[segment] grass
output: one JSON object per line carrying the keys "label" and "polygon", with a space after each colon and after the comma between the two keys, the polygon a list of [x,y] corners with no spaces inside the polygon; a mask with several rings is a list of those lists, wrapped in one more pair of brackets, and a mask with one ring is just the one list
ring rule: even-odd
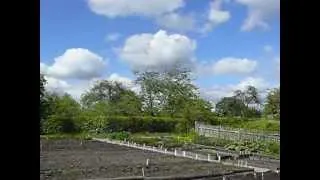
{"label": "grass", "polygon": [[78,139],[89,140],[93,138],[91,137],[95,137],[94,136],[87,133],[74,133],[70,134],[58,133],[60,134],[56,134],[40,135],[41,140],[42,139]]}
{"label": "grass", "polygon": [[263,119],[245,119],[227,118],[220,118],[218,121],[219,124],[223,126],[227,126],[233,128],[240,128],[250,130],[265,132],[279,132],[280,130],[280,121],[275,120]]}

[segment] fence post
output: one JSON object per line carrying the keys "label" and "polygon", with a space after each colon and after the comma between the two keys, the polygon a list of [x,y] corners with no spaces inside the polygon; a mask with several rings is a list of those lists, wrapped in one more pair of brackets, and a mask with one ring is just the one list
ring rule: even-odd
{"label": "fence post", "polygon": [[196,161],[198,158],[198,154],[196,154]]}
{"label": "fence post", "polygon": [[177,150],[175,148],[174,153],[175,157],[177,154]]}
{"label": "fence post", "polygon": [[208,154],[208,161],[210,161],[210,154]]}
{"label": "fence post", "polygon": [[184,150],[183,152],[183,156],[185,157],[186,156],[186,152]]}
{"label": "fence post", "polygon": [[144,172],[144,168],[142,166],[142,176],[144,177],[145,176]]}

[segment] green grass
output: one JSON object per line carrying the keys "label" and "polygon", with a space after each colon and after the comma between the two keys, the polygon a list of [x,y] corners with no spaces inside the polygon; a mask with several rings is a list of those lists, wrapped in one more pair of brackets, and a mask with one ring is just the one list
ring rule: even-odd
{"label": "green grass", "polygon": [[60,133],[58,134],[54,134],[44,135],[40,135],[40,138],[47,139],[78,139],[89,140],[93,138],[91,137],[95,137],[87,133],[83,133],[67,134]]}
{"label": "green grass", "polygon": [[234,128],[239,128],[256,131],[269,132],[279,132],[280,130],[280,121],[274,120],[262,119],[246,119],[228,118],[219,118],[218,123],[223,126],[226,126]]}

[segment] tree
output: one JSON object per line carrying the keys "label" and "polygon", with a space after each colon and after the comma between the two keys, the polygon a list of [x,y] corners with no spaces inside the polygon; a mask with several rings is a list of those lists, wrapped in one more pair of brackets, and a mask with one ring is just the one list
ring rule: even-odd
{"label": "tree", "polygon": [[260,100],[257,88],[256,88],[253,86],[248,86],[245,92],[245,100],[247,108],[250,104],[260,104]]}
{"label": "tree", "polygon": [[270,115],[274,118],[279,119],[280,117],[280,88],[276,88],[274,89],[268,93],[266,100],[266,102],[264,112],[266,115]]}
{"label": "tree", "polygon": [[260,112],[259,111],[256,107],[258,106],[256,105],[260,105],[260,100],[257,88],[256,88],[253,86],[247,86],[245,90],[246,91],[236,90],[234,93],[234,98],[241,102],[245,106],[240,106],[240,113],[242,117],[255,117],[259,116]]}
{"label": "tree", "polygon": [[172,117],[182,112],[186,112],[183,110],[188,107],[188,103],[199,99],[199,93],[197,92],[197,88],[192,84],[191,79],[191,70],[187,68],[181,67],[176,67],[164,73],[164,77],[162,81],[163,83],[162,90],[164,97],[165,100],[164,105],[164,110]]}
{"label": "tree", "polygon": [[233,96],[235,97],[225,97],[220,100],[216,105],[216,112],[218,115],[225,116],[243,116],[243,112],[245,111],[246,107],[244,103],[243,103],[241,99],[237,98],[237,96]]}
{"label": "tree", "polygon": [[124,88],[121,83],[117,82],[113,82],[106,80],[102,80],[104,81],[97,82],[94,86],[94,87],[89,90],[89,91],[82,95],[81,102],[83,106],[88,107],[89,107],[99,102],[105,101],[110,103],[118,101],[120,99],[120,95],[124,90]]}
{"label": "tree", "polygon": [[70,95],[66,94],[62,96],[58,96],[54,94],[52,94],[49,101],[50,103],[50,114],[47,119],[44,123],[44,131],[47,133],[69,133],[78,132],[80,129],[79,115],[80,113],[80,104],[71,97]]}
{"label": "tree", "polygon": [[46,117],[46,109],[47,105],[45,95],[46,91],[45,93],[45,85],[47,82],[43,74],[40,73],[40,98],[39,115],[40,117],[39,118],[40,122],[39,120],[40,133],[42,133],[42,126],[43,122]]}
{"label": "tree", "polygon": [[106,80],[96,83],[93,88],[82,96],[81,101],[85,108],[93,109],[97,107],[96,104],[103,105],[103,107],[108,108],[103,111],[109,115],[136,115],[140,114],[142,104],[140,100],[136,94],[132,91],[124,87],[121,83],[117,82],[112,82]]}
{"label": "tree", "polygon": [[135,82],[141,86],[141,91],[140,96],[144,106],[144,111],[149,114],[149,115],[154,116],[159,113],[161,104],[164,100],[162,96],[163,84],[161,80],[160,73],[158,72],[149,72],[151,71],[141,72],[138,71],[133,73],[137,76],[137,78]]}

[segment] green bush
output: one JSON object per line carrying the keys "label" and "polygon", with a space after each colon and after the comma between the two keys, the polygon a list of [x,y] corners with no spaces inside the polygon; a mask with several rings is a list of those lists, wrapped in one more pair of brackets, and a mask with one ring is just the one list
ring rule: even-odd
{"label": "green bush", "polygon": [[108,136],[110,139],[123,140],[128,140],[130,136],[130,133],[126,132],[122,131],[124,132],[114,132],[109,134]]}
{"label": "green bush", "polygon": [[80,127],[79,125],[73,118],[56,115],[52,115],[44,122],[43,127],[43,129],[46,134],[63,133],[75,133],[80,132]]}
{"label": "green bush", "polygon": [[108,117],[107,120],[108,124],[106,126],[106,130],[109,132],[118,132],[125,131],[134,133],[137,132],[174,132],[177,124],[182,120],[178,119],[169,118],[157,117],[123,117],[120,116],[116,117]]}

